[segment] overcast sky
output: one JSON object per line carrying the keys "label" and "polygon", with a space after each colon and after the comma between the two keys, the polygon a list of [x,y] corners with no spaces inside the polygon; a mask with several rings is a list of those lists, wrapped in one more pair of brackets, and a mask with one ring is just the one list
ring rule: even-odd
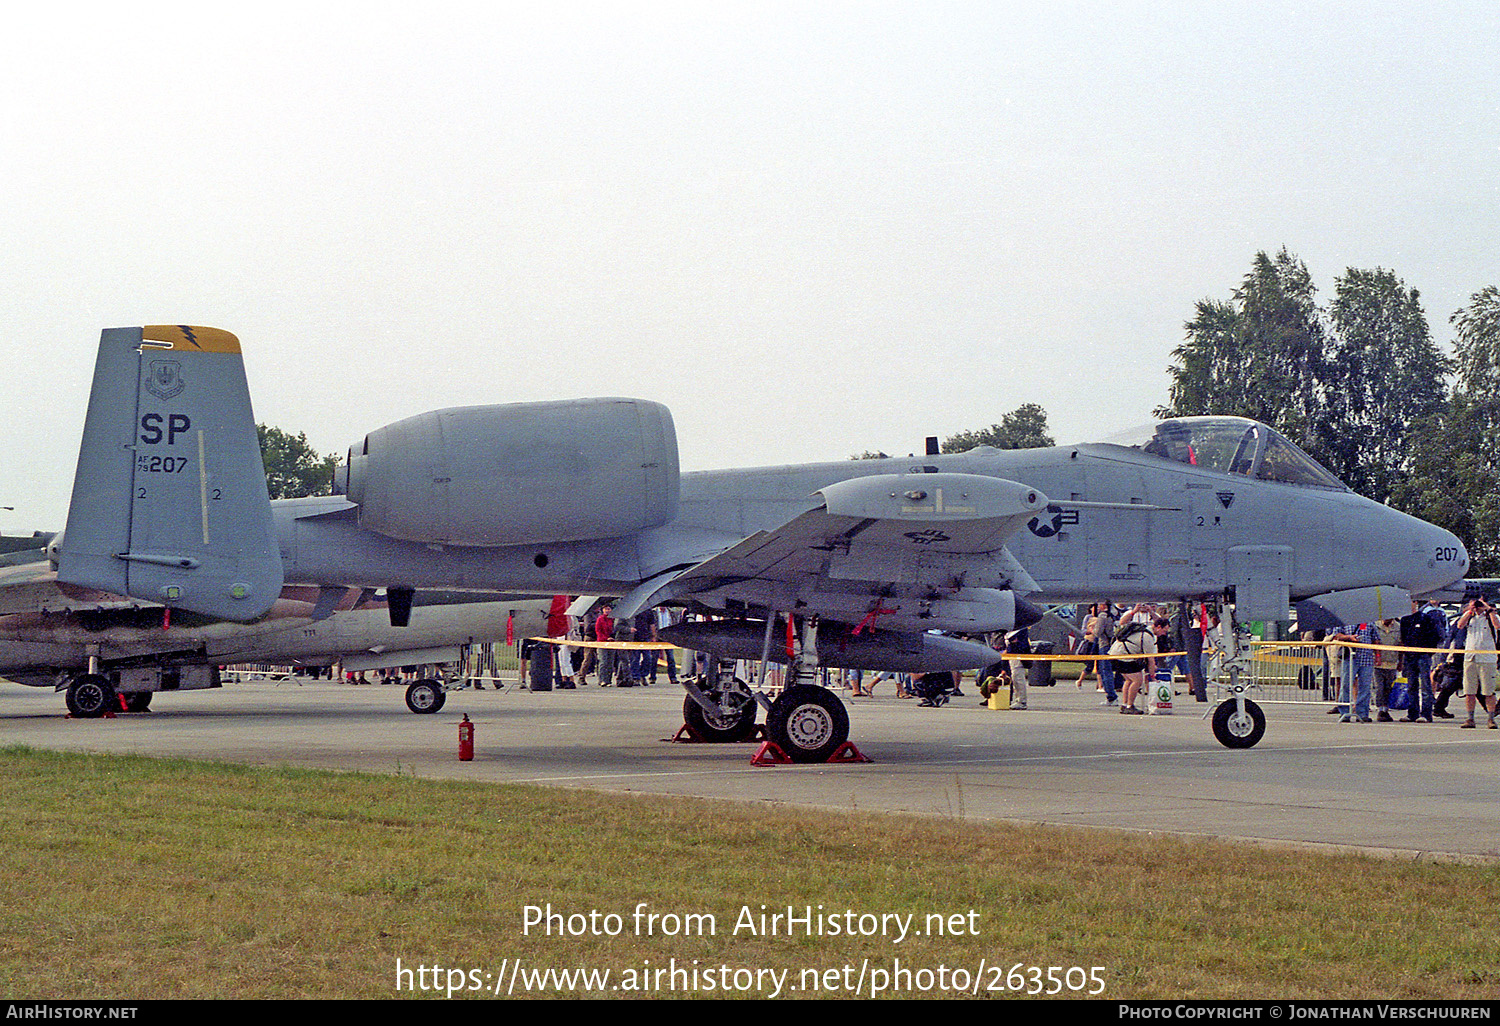
{"label": "overcast sky", "polygon": [[924,436],[986,426],[1022,402],[1042,403],[1060,443],[1095,439],[1146,421],[1167,395],[1166,365],[1199,298],[1228,298],[1258,251],[1286,247],[1306,261],[1325,299],[1346,267],[1389,267],[1420,292],[1436,339],[1448,343],[1451,313],[1500,275],[1500,4],[1481,2],[1409,2],[795,3],[330,4],[139,4],[9,10],[0,76],[0,340],[9,439],[0,456],[0,531],[62,526],[100,328],[154,323],[212,324],[241,337],[257,416],[334,452],[389,421],[437,407],[600,395],[645,396],[673,408],[685,470],[843,458],[867,449],[919,451]]}

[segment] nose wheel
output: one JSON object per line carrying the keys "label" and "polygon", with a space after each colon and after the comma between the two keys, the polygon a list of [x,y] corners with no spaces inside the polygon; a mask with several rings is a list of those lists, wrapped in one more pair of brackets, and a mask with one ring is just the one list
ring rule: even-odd
{"label": "nose wheel", "polygon": [[1257,744],[1265,733],[1266,718],[1260,707],[1246,696],[1248,686],[1246,682],[1249,659],[1248,638],[1241,638],[1241,629],[1232,606],[1227,619],[1225,667],[1229,674],[1228,690],[1231,696],[1215,709],[1212,718],[1212,730],[1216,740],[1226,747],[1233,749],[1248,749]]}
{"label": "nose wheel", "polygon": [[1243,699],[1243,710],[1238,708],[1239,700],[1229,699],[1220,704],[1215,710],[1212,721],[1212,730],[1215,738],[1227,748],[1243,749],[1252,747],[1260,741],[1266,728],[1266,718],[1260,707],[1250,699]]}

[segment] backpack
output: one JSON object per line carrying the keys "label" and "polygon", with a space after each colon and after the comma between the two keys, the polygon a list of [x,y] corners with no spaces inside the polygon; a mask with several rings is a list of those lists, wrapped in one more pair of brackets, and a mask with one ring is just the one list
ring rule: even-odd
{"label": "backpack", "polygon": [[[1107,653],[1112,656],[1144,656],[1145,640],[1143,636],[1150,633],[1149,627],[1137,620],[1122,626],[1116,633],[1114,641]],[[1127,674],[1139,672],[1146,668],[1147,662],[1146,658],[1118,659],[1113,660],[1116,672]],[[1139,649],[1131,650],[1130,643],[1133,638],[1140,638]]]}

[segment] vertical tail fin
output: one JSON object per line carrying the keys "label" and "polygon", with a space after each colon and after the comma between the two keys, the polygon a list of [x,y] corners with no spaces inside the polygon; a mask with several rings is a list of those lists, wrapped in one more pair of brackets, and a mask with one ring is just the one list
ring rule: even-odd
{"label": "vertical tail fin", "polygon": [[57,551],[58,579],[224,619],[247,622],[267,612],[283,584],[282,567],[238,339],[219,329],[173,325],[107,329],[102,334],[66,528]]}

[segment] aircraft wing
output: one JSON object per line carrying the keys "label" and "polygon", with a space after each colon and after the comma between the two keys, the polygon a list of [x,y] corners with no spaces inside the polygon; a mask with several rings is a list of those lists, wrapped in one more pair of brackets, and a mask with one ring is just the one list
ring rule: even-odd
{"label": "aircraft wing", "polygon": [[820,505],[769,531],[761,531],[689,569],[648,580],[616,604],[615,616],[623,617],[668,600],[692,596],[702,601],[733,600],[774,609],[793,609],[853,622],[875,615],[878,625],[965,630],[998,630],[1014,620],[1014,593],[1039,590],[1037,584],[1005,548],[1006,539],[1049,504],[1045,494],[1015,481],[962,474],[870,475],[839,482],[815,493]]}

